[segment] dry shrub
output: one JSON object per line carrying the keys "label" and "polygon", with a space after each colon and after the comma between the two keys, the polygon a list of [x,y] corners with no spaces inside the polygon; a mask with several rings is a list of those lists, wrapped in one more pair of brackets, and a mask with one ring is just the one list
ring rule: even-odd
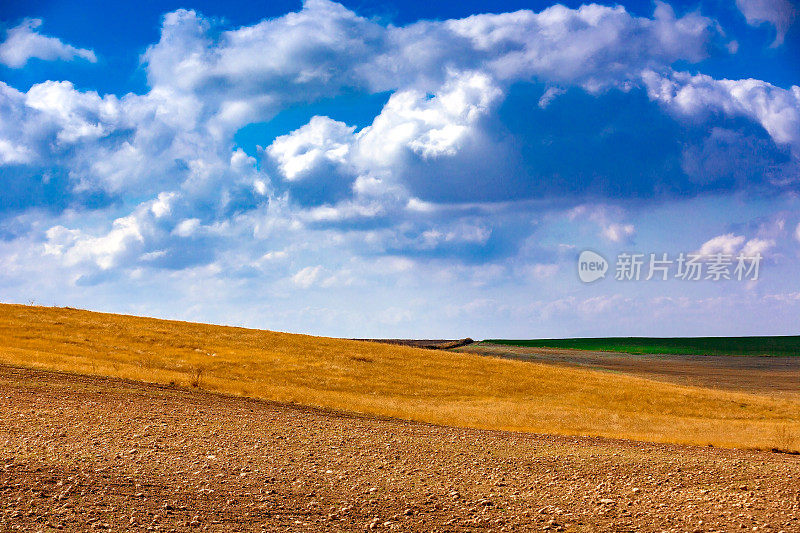
{"label": "dry shrub", "polygon": [[192,388],[199,388],[204,370],[202,367],[194,367],[191,372],[191,379],[190,384]]}

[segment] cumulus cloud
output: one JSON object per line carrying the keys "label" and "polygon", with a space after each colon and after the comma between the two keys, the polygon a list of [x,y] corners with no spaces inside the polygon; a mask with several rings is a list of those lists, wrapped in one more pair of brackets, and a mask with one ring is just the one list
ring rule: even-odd
{"label": "cumulus cloud", "polygon": [[289,181],[300,181],[313,169],[319,165],[331,164],[341,164],[345,162],[350,148],[350,141],[354,128],[328,118],[318,116],[313,118],[308,124],[290,134],[278,137],[268,149],[268,154],[275,159],[282,174]]}
{"label": "cumulus cloud", "polygon": [[80,92],[68,81],[56,82],[48,81],[31,87],[25,95],[25,105],[27,109],[37,111],[52,121],[52,125],[56,131],[56,141],[61,145],[74,144],[83,140],[96,140],[106,135],[118,126],[117,122],[122,111],[118,99],[112,95],[102,98],[95,92]]}
{"label": "cumulus cloud", "polygon": [[30,162],[33,157],[33,152],[29,147],[22,145],[16,144],[9,140],[5,139],[0,139],[0,164],[10,165],[15,164],[22,164]]}
{"label": "cumulus cloud", "polygon": [[[267,148],[266,153],[296,195],[301,188],[301,198],[307,194],[306,187],[321,182],[323,186],[316,190],[316,198],[322,202],[332,202],[343,184],[353,192],[367,198],[376,196],[393,197],[401,188],[413,193],[438,184],[426,182],[431,175],[437,175],[440,182],[447,178],[441,168],[425,169],[443,161],[450,161],[488,151],[481,125],[503,94],[488,75],[475,72],[451,72],[450,77],[434,95],[414,89],[399,91],[393,94],[372,124],[357,132],[353,128],[325,117],[315,117],[305,126],[287,135],[279,137]],[[464,175],[454,177],[463,181]]]}
{"label": "cumulus cloud", "polygon": [[767,22],[775,28],[776,34],[772,47],[780,46],[783,43],[786,33],[793,23],[797,15],[797,8],[788,0],[736,0],[736,5],[745,17],[748,24],[752,26],[758,26]]}
{"label": "cumulus cloud", "polygon": [[[45,230],[43,248],[45,255],[56,257],[66,265],[76,267],[76,271],[91,277],[94,271],[129,270],[144,266],[172,270],[213,263],[219,250],[227,248],[226,244],[233,235],[240,237],[242,232],[253,232],[252,221],[245,227],[234,227],[231,220],[223,217],[215,218],[197,207],[196,199],[179,192],[163,192],[153,199],[142,202],[135,207],[130,214],[113,219],[109,224],[96,224],[92,227],[82,228],[69,228],[59,224]],[[203,215],[204,220],[191,215]]]}
{"label": "cumulus cloud", "polygon": [[744,117],[754,121],[762,126],[777,144],[790,147],[795,157],[800,157],[800,86],[793,86],[789,89],[783,89],[766,82],[754,79],[734,80],[717,80],[707,75],[675,72],[667,75],[662,75],[647,70],[643,75],[643,80],[652,99],[662,103],[675,112],[701,119],[707,118],[714,113],[721,113],[734,117]]}
{"label": "cumulus cloud", "polygon": [[747,241],[744,247],[742,248],[740,253],[747,257],[755,256],[759,254],[763,255],[767,251],[775,246],[775,241],[770,239],[761,239],[755,238]]}
{"label": "cumulus cloud", "polygon": [[12,68],[20,68],[25,66],[30,59],[35,58],[48,61],[61,60],[68,61],[78,58],[94,63],[98,60],[93,50],[77,48],[64,43],[57,38],[43,35],[36,31],[42,24],[42,19],[25,19],[19,25],[8,30],[5,39],[0,45],[0,63]]}
{"label": "cumulus cloud", "polygon": [[201,107],[219,133],[256,118],[267,119],[285,105],[336,94],[346,88],[382,91],[414,88],[429,92],[438,89],[452,70],[480,70],[499,80],[544,80],[577,84],[594,90],[611,86],[626,86],[642,68],[655,68],[678,60],[697,61],[705,58],[709,41],[715,34],[713,21],[694,12],[678,18],[668,5],[659,3],[652,18],[634,17],[623,8],[588,5],[575,10],[556,5],[539,13],[525,10],[501,15],[479,15],[451,21],[423,21],[400,27],[380,25],[328,0],[306,0],[301,11],[233,30],[213,32],[212,23],[194,11],[181,10],[165,15],[160,42],[148,48],[143,58],[151,86],[166,93],[202,95]]}
{"label": "cumulus cloud", "polygon": [[733,232],[715,237],[709,240],[702,245],[699,250],[698,253],[702,255],[714,255],[719,253],[731,255],[744,243],[746,237],[739,235],[734,235]]}
{"label": "cumulus cloud", "polygon": [[[69,82],[47,82],[33,85],[25,94],[0,82],[0,161],[18,165],[10,170],[31,183],[29,191],[36,192],[35,180],[49,180],[71,207],[81,208],[86,199],[98,196],[120,200],[131,195],[154,197],[165,191],[183,189],[185,196],[219,216],[253,208],[266,200],[270,181],[256,169],[256,160],[209,135],[180,99],[173,100],[156,91],[143,95],[128,94],[122,97],[79,91]],[[57,181],[47,176],[60,176]]]}
{"label": "cumulus cloud", "polygon": [[760,254],[762,255],[777,244],[774,239],[753,238],[746,241],[745,236],[728,233],[713,238],[704,243],[696,253],[705,256],[711,256],[719,254],[728,255],[736,255],[741,254],[746,257],[750,257]]}
{"label": "cumulus cloud", "polygon": [[165,94],[203,96],[196,102],[200,116],[205,116],[213,133],[224,135],[252,120],[269,118],[283,107],[294,102],[305,102],[333,94],[344,88],[363,85],[364,79],[355,72],[357,66],[367,62],[379,45],[384,29],[338,4],[324,0],[308,0],[301,11],[261,22],[255,25],[221,32],[217,38],[212,37],[211,22],[192,10],[179,10],[164,16],[160,41],[149,48],[143,56],[150,85]]}
{"label": "cumulus cloud", "polygon": [[347,195],[355,178],[350,168],[349,158],[352,145],[354,128],[326,117],[316,116],[308,124],[291,133],[277,137],[265,151],[274,163],[278,175],[282,176],[295,198],[306,204],[315,204],[339,200]]}
{"label": "cumulus cloud", "polygon": [[[652,17],[636,17],[620,6],[585,5],[575,10],[557,5],[537,13],[529,10],[444,21],[422,21],[402,26],[384,25],[327,0],[309,0],[296,12],[230,30],[190,9],[165,14],[159,39],[141,57],[150,89],[145,94],[105,95],[79,90],[68,81],[38,83],[23,92],[0,82],[0,165],[23,186],[5,196],[17,211],[41,205],[72,215],[55,221],[43,237],[49,254],[77,267],[110,270],[120,266],[178,268],[213,262],[218,252],[246,244],[247,263],[262,269],[266,251],[283,245],[287,237],[323,232],[326,242],[356,247],[364,253],[477,261],[513,253],[527,236],[538,209],[527,202],[557,198],[570,208],[578,195],[598,195],[597,201],[703,190],[704,161],[730,161],[731,187],[747,187],[750,180],[736,174],[754,162],[747,152],[761,153],[760,168],[772,168],[781,157],[781,179],[789,183],[800,151],[800,88],[781,89],[757,80],[722,80],[672,71],[671,64],[701,61],[721,39],[714,21],[695,12],[678,17],[667,4],[658,3]],[[629,122],[596,123],[582,135],[568,131],[570,139],[603,139],[596,145],[569,146],[560,153],[571,161],[584,157],[583,167],[569,163],[553,170],[551,113],[563,114],[577,92],[606,109],[608,95],[639,100],[659,120],[694,122],[703,133],[723,114],[757,124],[766,135],[720,126],[704,137],[672,140],[683,149],[670,161],[657,160],[633,178],[617,154],[601,162],[596,154],[636,145],[643,119],[637,111]],[[264,140],[258,153],[246,153],[235,145],[234,134],[245,125],[269,120],[282,110],[350,92],[366,93],[391,92],[375,118],[357,127],[327,116],[314,116],[303,126]],[[611,242],[628,242],[635,234],[635,227],[610,208],[590,214],[598,235]],[[108,210],[105,224],[73,215],[100,207]],[[321,282],[332,277],[306,270],[294,283]],[[509,102],[509,96],[522,85],[536,93]],[[594,114],[574,105],[576,126]]]}
{"label": "cumulus cloud", "polygon": [[503,94],[488,75],[476,72],[452,73],[435,95],[431,96],[417,90],[408,90],[395,93],[371,126],[362,131],[359,140],[359,150],[358,159],[372,161],[385,168],[390,166],[409,151],[426,160],[455,155],[470,136],[474,134],[473,127],[490,111],[491,107]]}
{"label": "cumulus cloud", "polygon": [[456,34],[467,38],[478,52],[487,55],[486,66],[501,79],[529,77],[556,82],[578,84],[590,90],[597,90],[610,85],[626,86],[637,73],[650,66],[668,65],[680,59],[694,62],[706,58],[708,41],[714,32],[712,20],[693,12],[678,19],[669,4],[657,1],[653,19],[633,17],[621,6],[609,7],[590,3],[573,10],[558,4],[537,13],[526,11],[497,15],[479,15],[446,22],[447,27]]}
{"label": "cumulus cloud", "polygon": [[197,218],[188,218],[190,219],[185,219],[178,223],[173,230],[172,233],[180,237],[189,237],[195,233],[200,226],[200,220]]}
{"label": "cumulus cloud", "polygon": [[[511,175],[526,179],[511,143],[492,121],[508,84],[522,80],[578,84],[591,90],[614,86],[626,88],[641,68],[701,59],[714,32],[712,21],[693,12],[678,19],[669,7],[659,3],[653,18],[635,17],[620,7],[587,6],[574,10],[556,6],[538,13],[523,11],[501,15],[483,15],[455,21],[421,22],[402,27],[382,26],[328,0],[308,0],[302,10],[233,30],[219,31],[216,23],[191,10],[179,10],[164,16],[160,41],[147,49],[143,58],[151,90],[144,95],[104,96],[75,90],[69,82],[37,84],[24,94],[4,85],[5,110],[0,116],[0,161],[42,165],[31,177],[47,166],[68,169],[64,197],[75,191],[95,191],[114,197],[135,189],[138,196],[181,187],[198,197],[216,195],[220,183],[251,180],[263,197],[271,180],[230,162],[229,142],[235,130],[250,122],[268,119],[287,105],[335,95],[342,90],[395,91],[372,125],[356,133],[351,127],[321,116],[297,131],[273,141],[266,153],[275,164],[278,192],[286,191],[306,207],[349,200],[348,195],[384,196],[394,203],[407,201],[409,195],[425,200],[470,199],[470,190],[458,186],[466,175],[482,175],[484,191],[498,190],[503,198],[519,192],[501,183]],[[228,192],[230,203],[248,207],[257,204],[242,182],[237,191]]]}
{"label": "cumulus cloud", "polygon": [[143,231],[147,231],[136,216],[126,216],[114,220],[112,229],[104,235],[97,236],[85,235],[81,230],[71,230],[61,226],[55,226],[47,230],[47,242],[45,246],[45,252],[51,255],[62,256],[68,265],[74,265],[86,262],[93,262],[101,269],[106,270],[119,264],[122,259],[133,252],[144,243]]}

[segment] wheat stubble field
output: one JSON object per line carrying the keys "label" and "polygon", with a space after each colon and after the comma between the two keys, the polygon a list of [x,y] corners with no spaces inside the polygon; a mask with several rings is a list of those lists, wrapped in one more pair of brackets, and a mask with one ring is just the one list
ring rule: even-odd
{"label": "wheat stubble field", "polygon": [[461,427],[628,438],[658,442],[770,449],[800,447],[790,436],[800,434],[800,394],[769,395],[678,385],[624,374],[494,358],[470,354],[416,349],[410,347],[98,313],[60,308],[1,305],[0,310],[0,363],[83,374],[115,377],[298,404]]}
{"label": "wheat stubble field", "polygon": [[800,456],[769,451],[796,452],[800,430],[800,396],[790,391],[756,392],[684,385],[629,374],[452,352],[51,308],[4,305],[0,306],[0,396],[6,404],[0,417],[0,530],[281,530],[345,530],[380,529],[460,531],[467,530],[733,530],[766,528],[797,532],[800,500]]}

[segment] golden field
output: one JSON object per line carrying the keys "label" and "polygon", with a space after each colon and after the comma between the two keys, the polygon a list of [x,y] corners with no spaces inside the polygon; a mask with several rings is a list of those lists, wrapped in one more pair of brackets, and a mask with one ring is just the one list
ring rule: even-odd
{"label": "golden field", "polygon": [[455,426],[577,435],[593,435],[662,442],[800,451],[800,394],[766,395],[677,385],[621,374],[392,345],[100,313],[70,309],[0,304],[0,363],[83,374],[109,376],[313,406]]}

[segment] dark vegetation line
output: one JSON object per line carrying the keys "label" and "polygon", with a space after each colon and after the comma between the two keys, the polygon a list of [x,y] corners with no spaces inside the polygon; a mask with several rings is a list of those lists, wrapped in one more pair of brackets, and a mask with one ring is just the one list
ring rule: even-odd
{"label": "dark vegetation line", "polygon": [[698,355],[772,356],[800,356],[800,336],[759,336],[757,337],[697,337],[675,338],[621,337],[597,338],[550,339],[513,340],[505,339],[487,339],[482,343],[526,347],[537,347],[622,352],[637,354],[675,354]]}
{"label": "dark vegetation line", "polygon": [[466,346],[475,342],[472,338],[466,338],[464,339],[451,340],[443,339],[351,339],[354,340],[374,342],[388,344],[401,345],[429,349],[451,349]]}

